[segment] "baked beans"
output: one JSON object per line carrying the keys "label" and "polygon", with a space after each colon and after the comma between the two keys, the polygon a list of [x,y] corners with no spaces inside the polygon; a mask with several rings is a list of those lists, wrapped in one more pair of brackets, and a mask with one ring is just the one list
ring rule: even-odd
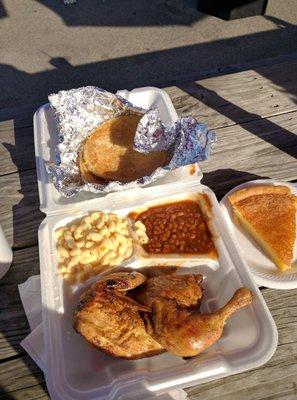
{"label": "baked beans", "polygon": [[197,254],[216,253],[212,238],[205,219],[197,202],[189,200],[170,203],[153,207],[138,215],[134,214],[129,215],[133,218],[141,221],[145,226],[148,239],[148,243],[143,246],[146,252],[154,254],[184,253],[189,254]]}

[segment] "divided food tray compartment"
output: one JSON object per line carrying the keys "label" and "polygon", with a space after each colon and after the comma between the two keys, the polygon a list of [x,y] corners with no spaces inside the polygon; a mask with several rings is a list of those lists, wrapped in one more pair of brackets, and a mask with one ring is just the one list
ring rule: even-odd
{"label": "divided food tray compartment", "polygon": [[[45,163],[50,162],[54,163],[56,158],[55,153],[55,149],[57,145],[57,139],[58,129],[55,121],[53,112],[49,104],[45,104],[37,110],[34,116],[34,135],[35,151],[38,185],[40,204],[40,210],[48,214],[59,212],[77,205],[82,204],[86,201],[96,202],[100,197],[109,197],[109,198],[125,196],[128,191],[106,194],[97,194],[89,192],[82,192],[70,198],[66,198],[60,195],[53,184],[45,169]],[[178,117],[173,105],[167,93],[160,89],[152,87],[133,89],[132,91],[122,90],[118,91],[117,93],[135,105],[146,109],[154,107],[158,109],[160,118],[165,125],[169,126],[173,126]],[[185,166],[169,172],[162,178],[152,183],[147,187],[152,187],[175,183],[179,181],[188,182],[192,182],[202,178],[202,174],[197,163],[193,165],[196,167]],[[130,189],[129,193],[133,192]]]}
{"label": "divided food tray compartment", "polygon": [[[34,118],[34,129],[39,189],[41,208],[47,215],[38,231],[42,293],[44,336],[47,368],[46,380],[49,391],[53,398],[66,400],[81,399],[104,399],[108,400],[150,398],[157,394],[176,388],[187,387],[258,367],[269,360],[277,347],[277,332],[275,324],[263,299],[233,241],[214,193],[207,187],[200,184],[202,174],[190,175],[187,167],[168,173],[165,178],[148,187],[96,197],[92,194],[85,193],[70,199],[62,199],[47,177],[44,167],[44,161],[54,160],[53,150],[55,146],[53,138],[56,134],[56,128],[51,110],[47,104],[37,111]],[[219,341],[199,356],[185,359],[166,353],[154,357],[131,361],[122,360],[108,356],[88,344],[72,327],[72,315],[80,295],[95,278],[81,284],[72,286],[65,284],[57,272],[57,262],[54,233],[57,228],[66,224],[93,211],[110,211],[124,216],[140,207],[186,199],[199,193],[204,193],[209,197],[211,205],[211,228],[215,235],[215,243],[218,254],[218,260],[203,259],[198,257],[169,256],[157,258],[142,257],[136,254],[122,265],[126,268],[133,268],[141,271],[145,266],[160,265],[177,265],[181,267],[176,273],[202,273],[205,277],[203,284],[205,290],[201,308],[203,312],[212,312],[228,301],[236,289],[243,285],[249,288],[254,292],[254,300],[251,306],[239,311],[229,320]],[[163,121],[174,122],[176,114],[168,95],[159,89],[151,88],[142,88],[131,92],[121,91],[121,95],[127,98],[136,105],[147,107],[154,105],[158,107]]]}
{"label": "divided food tray compartment", "polygon": [[[91,205],[86,202],[84,206],[71,211],[47,217],[40,226],[39,235],[44,329],[48,371],[46,380],[50,382],[50,390],[62,399],[108,399],[131,398],[168,390],[172,388],[189,386],[257,367],[266,362],[274,353],[277,343],[277,333],[275,325],[260,292],[251,278],[244,261],[240,257],[232,240],[214,194],[208,187],[196,183],[164,188],[144,189],[137,199],[133,198],[123,204],[109,206],[108,202],[99,209],[125,215],[143,205],[152,206],[158,199],[161,203],[184,199],[194,194],[203,193],[208,194],[212,207],[212,228],[216,237],[215,242],[219,257],[217,261],[202,259],[190,260],[186,257],[177,260],[168,257],[166,264],[183,266],[177,273],[202,273],[205,277],[203,284],[205,293],[202,303],[202,311],[207,312],[215,310],[226,302],[239,286],[248,286],[254,293],[254,300],[252,305],[236,313],[227,324],[222,337],[215,345],[199,356],[186,360],[167,353],[150,358],[134,361],[126,361],[110,357],[92,347],[72,329],[73,308],[77,305],[79,296],[85,288],[89,286],[91,281],[79,285],[67,286],[57,274],[57,263],[54,234],[55,229],[91,212],[97,210],[96,204]],[[147,259],[134,257],[124,266],[139,270],[148,265],[165,264],[156,258],[152,264]]]}

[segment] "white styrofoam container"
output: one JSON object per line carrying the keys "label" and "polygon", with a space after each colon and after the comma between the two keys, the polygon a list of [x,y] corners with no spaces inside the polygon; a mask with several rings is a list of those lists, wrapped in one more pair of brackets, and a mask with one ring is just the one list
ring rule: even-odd
{"label": "white styrofoam container", "polygon": [[[89,192],[81,192],[77,195],[70,198],[66,198],[60,195],[53,184],[45,169],[45,162],[55,162],[55,149],[57,145],[57,137],[58,129],[50,105],[46,104],[38,109],[34,115],[34,138],[38,186],[40,202],[40,209],[47,214],[58,212],[75,205],[87,201],[97,200],[100,197],[106,197],[105,193],[102,195]],[[172,126],[178,117],[171,101],[167,93],[161,89],[150,87],[135,89],[131,91],[123,90],[116,92],[120,95],[128,100],[136,106],[145,108],[154,107],[158,109],[160,117],[163,123],[168,126]],[[170,171],[162,178],[149,185],[150,187],[155,186],[162,185],[178,181],[196,181],[198,176],[201,180],[202,174],[197,163],[195,165],[195,174],[190,166],[181,167],[173,171]],[[112,198],[114,193],[106,195]],[[121,192],[117,192],[121,197]]]}
{"label": "white styrofoam container", "polygon": [[6,274],[10,267],[12,262],[13,254],[11,247],[0,225],[0,279]]}
{"label": "white styrofoam container", "polygon": [[[214,194],[210,189],[200,184],[201,174],[198,168],[196,175],[190,175],[188,166],[169,173],[149,187],[114,193],[105,196],[83,193],[70,199],[62,198],[47,177],[43,162],[54,160],[55,137],[57,130],[50,107],[47,105],[40,108],[34,116],[34,129],[36,160],[41,210],[48,214],[39,229],[39,243],[44,332],[47,371],[46,380],[51,396],[56,399],[70,400],[77,399],[141,399],[151,398],[155,393],[166,392],[171,388],[186,387],[233,374],[257,367],[266,362],[274,353],[277,343],[277,330],[261,294],[252,279],[246,265],[233,242]],[[229,299],[235,290],[242,285],[252,289],[255,295],[253,305],[236,313],[228,323],[220,340],[200,356],[185,360],[167,353],[155,357],[132,361],[126,361],[110,357],[92,347],[72,329],[72,313],[82,291],[88,284],[71,287],[65,285],[56,273],[57,265],[53,232],[56,228],[93,210],[101,210],[117,212],[123,215],[129,211],[144,204],[153,204],[157,201],[168,201],[202,192],[208,194],[212,204],[213,220],[213,228],[217,235],[216,244],[219,255],[218,261],[198,259],[167,258],[166,264],[178,264],[184,267],[182,271],[203,273],[205,277],[204,285],[206,289],[202,308],[204,312],[215,310]],[[152,88],[142,88],[130,92],[124,91],[118,92],[136,105],[144,107],[155,106],[159,108],[161,119],[168,124],[173,123],[177,116],[168,95],[160,89]],[[151,260],[134,257],[126,266],[137,268],[152,264]],[[154,260],[154,265],[162,261]]]}
{"label": "white styrofoam container", "polygon": [[[164,188],[160,187],[146,188],[139,192],[139,196],[110,204],[107,198],[98,200],[98,205],[86,203],[68,212],[52,215],[46,218],[40,226],[39,236],[44,332],[47,370],[46,379],[50,393],[61,399],[104,399],[108,400],[140,398],[149,393],[156,393],[179,387],[186,387],[258,367],[270,359],[276,348],[277,342],[277,330],[261,294],[251,277],[243,260],[236,249],[214,194],[209,188],[197,182]],[[247,286],[254,292],[254,300],[252,305],[236,313],[227,324],[222,337],[218,342],[201,355],[187,360],[167,353],[155,357],[132,361],[120,360],[106,355],[88,344],[72,327],[72,315],[81,293],[92,281],[72,287],[65,285],[56,272],[57,266],[55,243],[53,232],[56,228],[97,209],[116,212],[123,215],[145,204],[149,206],[155,204],[158,200],[162,202],[181,199],[202,192],[209,196],[212,206],[212,227],[217,238],[215,242],[219,256],[218,261],[199,259],[174,258],[165,260],[167,265],[183,265],[179,273],[201,272],[205,277],[204,284],[205,292],[201,310],[205,312],[213,311],[228,301],[238,287]],[[125,266],[139,269],[152,264],[149,259],[133,257]],[[158,259],[153,264],[158,265]]]}

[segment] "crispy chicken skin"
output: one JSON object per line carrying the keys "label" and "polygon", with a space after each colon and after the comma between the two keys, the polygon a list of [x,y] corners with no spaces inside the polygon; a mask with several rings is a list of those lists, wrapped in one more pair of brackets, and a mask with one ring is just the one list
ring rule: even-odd
{"label": "crispy chicken skin", "polygon": [[203,294],[203,290],[201,286],[202,276],[197,274],[155,276],[148,279],[142,274],[137,272],[118,272],[106,276],[92,285],[81,298],[80,302],[74,314],[74,328],[91,343],[98,348],[111,355],[127,359],[136,359],[155,355],[167,351],[179,356],[188,357],[197,355],[213,344],[221,337],[225,323],[232,314],[241,308],[251,304],[253,295],[249,289],[241,288],[237,290],[227,304],[217,311],[207,314],[201,314],[199,310],[200,304]]}
{"label": "crispy chicken skin", "polygon": [[[161,345],[153,339],[149,333],[151,329],[149,322],[145,315],[149,308],[138,303],[126,295],[126,292],[140,285],[146,280],[145,276],[137,272],[123,272],[111,274],[93,284],[90,289],[84,293],[74,314],[74,326],[75,330],[96,347],[107,353],[107,354],[127,359],[134,359],[152,356],[160,353],[164,351]],[[140,315],[143,311],[143,317]]]}
{"label": "crispy chicken skin", "polygon": [[[202,352],[217,341],[221,337],[225,323],[232,314],[241,308],[251,304],[252,300],[252,292],[246,288],[241,288],[237,290],[229,302],[223,307],[214,313],[202,314],[199,311],[198,302],[202,295],[201,288],[198,286],[201,281],[199,275],[181,275],[177,276],[164,276],[160,283],[160,277],[155,277],[148,280],[136,292],[135,299],[144,305],[150,307],[152,311],[151,316],[152,325],[154,333],[154,337],[166,350],[178,356],[189,357],[197,355]],[[183,292],[182,287],[185,283],[187,291]]]}
{"label": "crispy chicken skin", "polygon": [[154,277],[145,281],[142,285],[135,289],[132,293],[133,298],[151,308],[158,298],[161,301],[172,301],[180,306],[192,308],[192,307],[197,308],[203,295],[203,290],[200,285],[203,279],[203,276],[199,274],[191,274],[186,275],[166,275]]}

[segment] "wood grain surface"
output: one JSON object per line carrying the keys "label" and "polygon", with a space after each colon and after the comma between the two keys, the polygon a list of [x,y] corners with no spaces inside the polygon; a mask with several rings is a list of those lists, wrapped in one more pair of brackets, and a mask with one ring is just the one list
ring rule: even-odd
{"label": "wood grain surface", "polygon": [[[166,88],[180,116],[191,114],[215,129],[217,138],[211,158],[200,165],[204,175],[202,182],[211,187],[219,198],[236,185],[246,181],[261,178],[272,178],[287,181],[297,181],[297,61],[285,62],[232,74],[203,79]],[[0,281],[0,399],[48,399],[43,373],[18,344],[30,331],[18,292],[18,285],[31,276],[39,273],[37,229],[44,216],[39,210],[35,165],[32,121],[37,105],[31,105],[20,108],[0,111],[0,176],[0,223],[14,249],[14,257],[11,269]],[[248,400],[297,399],[297,290],[283,291],[263,289],[262,293],[276,322],[279,334],[279,343],[276,353],[266,365],[250,371],[187,389],[190,400]]]}
{"label": "wood grain surface", "polygon": [[37,231],[40,223],[45,216],[39,209],[39,201],[36,176],[36,169],[0,176],[0,223],[11,245],[15,248],[30,246],[37,244]]}
{"label": "wood grain surface", "polygon": [[1,139],[0,148],[0,167],[1,175],[12,173],[18,171],[35,168],[34,142],[32,125],[24,128],[15,128],[13,119],[0,123],[0,135]]}
{"label": "wood grain surface", "polygon": [[0,281],[0,307],[1,311],[0,324],[0,361],[9,358],[24,354],[24,349],[18,344],[31,332],[21,302],[18,289],[18,285],[27,280],[30,276],[39,274],[39,264],[38,247],[34,246],[20,250],[14,251],[12,266],[8,272]]}
{"label": "wood grain surface", "polygon": [[246,71],[234,74],[224,75],[200,80],[196,82],[190,82],[170,87],[165,89],[171,98],[176,109],[179,115],[193,115],[200,121],[205,123],[211,128],[217,128],[237,124],[284,113],[297,110],[297,82],[295,78],[297,71],[297,62],[278,64]]}

